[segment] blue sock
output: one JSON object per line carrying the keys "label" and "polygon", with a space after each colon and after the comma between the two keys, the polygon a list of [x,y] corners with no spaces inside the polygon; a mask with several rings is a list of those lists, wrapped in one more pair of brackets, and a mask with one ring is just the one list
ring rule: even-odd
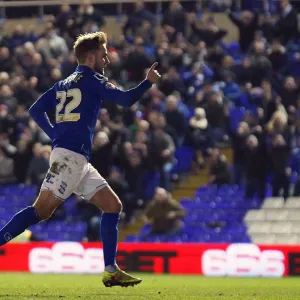
{"label": "blue sock", "polygon": [[5,244],[23,232],[30,226],[35,224],[39,222],[40,220],[36,211],[34,207],[30,206],[15,214],[14,216],[0,231],[0,246],[4,245]]}
{"label": "blue sock", "polygon": [[101,234],[103,246],[103,250],[104,256],[105,267],[112,265],[116,265],[116,255],[117,251],[118,235],[118,229],[119,213],[103,213],[101,221]]}

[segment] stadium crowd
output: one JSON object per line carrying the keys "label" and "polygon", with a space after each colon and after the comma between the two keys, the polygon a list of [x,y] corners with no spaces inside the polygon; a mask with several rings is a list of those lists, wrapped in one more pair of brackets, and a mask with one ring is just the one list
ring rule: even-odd
{"label": "stadium crowd", "polygon": [[[123,200],[127,221],[131,220],[132,212],[145,200],[149,200],[145,194],[145,176],[150,172],[160,174],[160,186],[168,191],[172,189],[172,169],[175,163],[174,155],[177,147],[190,144],[195,150],[195,163],[198,170],[206,163],[206,157],[211,156],[209,183],[216,184],[236,183],[246,185],[246,197],[252,197],[257,193],[260,198],[265,194],[267,183],[271,183],[273,196],[278,196],[282,189],[285,198],[289,195],[291,182],[295,184],[294,195],[300,195],[300,158],[299,79],[300,54],[298,24],[296,11],[288,0],[281,0],[279,10],[273,15],[263,11],[260,15],[253,11],[234,12],[225,0],[222,6],[239,31],[239,42],[227,44],[221,41],[228,33],[226,28],[217,28],[213,16],[205,17],[200,13],[185,11],[178,1],[172,1],[160,20],[141,2],[137,2],[123,29],[123,39],[118,42],[109,39],[109,53],[110,63],[105,74],[117,87],[129,89],[144,79],[146,69],[155,61],[159,62],[158,69],[163,78],[137,104],[126,110],[116,105],[103,105],[98,119],[91,162]],[[26,30],[20,23],[10,36],[1,31],[0,41],[0,184],[21,183],[40,185],[48,169],[51,141],[29,117],[28,108],[37,98],[57,81],[70,75],[78,64],[71,50],[75,37],[82,32],[101,30],[106,21],[100,9],[85,0],[76,10],[63,3],[56,16],[47,18],[45,30],[42,34]],[[234,151],[233,167],[229,166],[217,147],[231,143]],[[49,112],[50,120],[54,121],[55,112]],[[155,33],[160,24],[160,35]]]}

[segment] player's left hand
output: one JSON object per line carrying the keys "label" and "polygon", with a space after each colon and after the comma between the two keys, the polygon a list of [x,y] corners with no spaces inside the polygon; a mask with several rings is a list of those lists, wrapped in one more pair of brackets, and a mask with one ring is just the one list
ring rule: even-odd
{"label": "player's left hand", "polygon": [[151,83],[155,84],[161,77],[162,76],[158,73],[157,69],[156,71],[155,69],[158,64],[158,62],[155,62],[151,67],[148,72],[147,75],[146,79],[150,81]]}

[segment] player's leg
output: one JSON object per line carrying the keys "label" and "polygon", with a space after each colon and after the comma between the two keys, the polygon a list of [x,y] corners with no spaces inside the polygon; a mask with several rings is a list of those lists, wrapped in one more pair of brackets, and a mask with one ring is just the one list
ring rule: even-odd
{"label": "player's leg", "polygon": [[118,241],[118,228],[119,216],[122,209],[122,205],[120,200],[110,187],[108,185],[103,188],[95,193],[95,195],[89,201],[98,207],[98,208],[103,210],[103,213],[101,221],[101,234],[103,245],[103,249],[105,266],[105,270],[103,278],[103,282],[106,287],[119,286],[133,286],[140,283],[142,280],[139,278],[134,277],[119,269],[116,262],[117,247]]}
{"label": "player's leg", "polygon": [[112,272],[116,271],[116,255],[118,239],[118,225],[120,214],[122,210],[122,206],[121,202],[118,197],[108,185],[102,189],[96,192],[94,196],[89,201],[103,211],[100,230],[101,236],[103,242],[103,246],[105,266],[106,270]]}
{"label": "player's leg", "polygon": [[41,191],[36,201],[33,206],[29,206],[17,213],[13,217],[0,231],[0,246],[5,244],[23,232],[29,227],[41,221],[49,218],[55,210],[61,203],[61,201],[54,197],[50,191]]}
{"label": "player's leg", "polygon": [[77,185],[81,180],[82,176],[87,168],[87,160],[81,155],[65,149],[57,148],[52,151],[50,158],[50,168],[43,182],[40,193],[34,205],[28,207],[16,214],[4,228],[0,232],[0,246],[6,243],[10,240],[23,232],[26,228],[39,222],[39,221],[48,219],[60,204],[71,195]]}
{"label": "player's leg", "polygon": [[130,276],[132,275],[127,274],[119,269],[116,263],[116,258],[118,239],[118,225],[120,213],[122,209],[122,205],[120,200],[118,197],[108,185],[102,176],[89,164],[88,167],[88,171],[75,192],[80,195],[85,199],[89,201],[103,211],[101,222],[101,234],[103,245],[105,268],[103,279],[104,286],[112,286],[116,285],[125,286],[134,285],[140,283],[141,279]]}

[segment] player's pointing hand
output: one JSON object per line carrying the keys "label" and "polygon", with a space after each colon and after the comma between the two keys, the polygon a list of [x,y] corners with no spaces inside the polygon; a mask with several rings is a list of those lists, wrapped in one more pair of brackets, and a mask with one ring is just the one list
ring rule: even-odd
{"label": "player's pointing hand", "polygon": [[155,83],[159,80],[161,76],[158,72],[156,69],[155,71],[155,69],[158,64],[158,62],[155,62],[151,67],[148,72],[147,75],[146,79],[150,81],[154,84]]}

